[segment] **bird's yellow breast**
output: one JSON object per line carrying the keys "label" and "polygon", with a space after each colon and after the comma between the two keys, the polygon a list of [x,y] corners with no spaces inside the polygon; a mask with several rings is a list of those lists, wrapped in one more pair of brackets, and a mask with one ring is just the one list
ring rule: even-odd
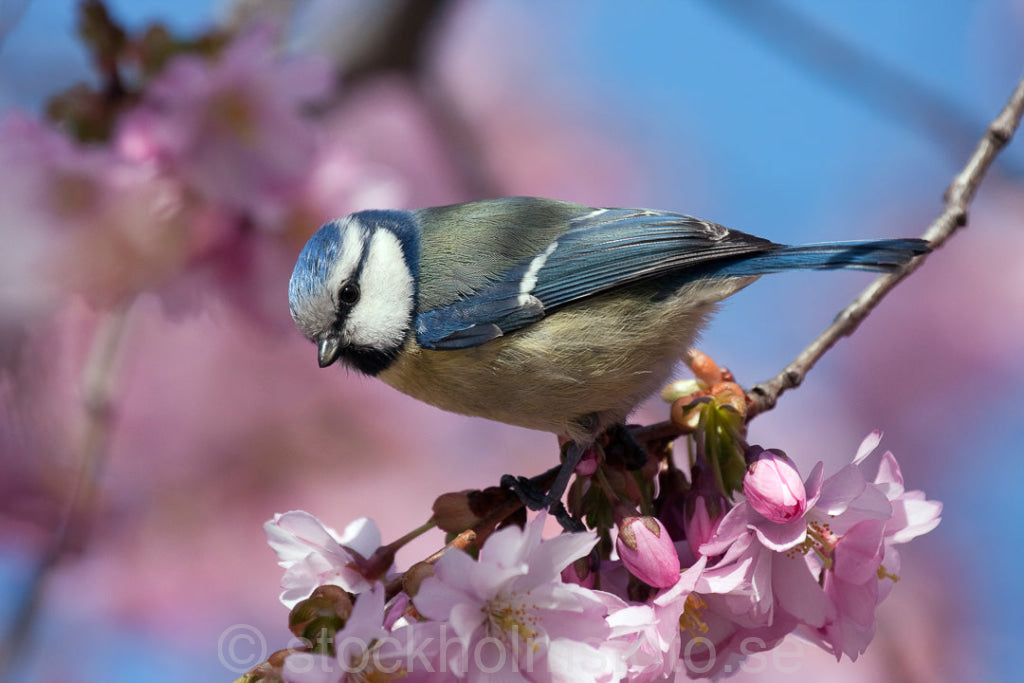
{"label": "bird's yellow breast", "polygon": [[443,409],[569,436],[585,444],[609,425],[623,421],[636,405],[663,385],[690,344],[713,306],[703,303],[686,305],[685,298],[671,297],[656,303],[646,292],[641,299],[619,294],[602,296],[559,311],[530,326],[472,348],[448,351],[421,349],[411,338],[396,361],[378,377],[402,392]]}

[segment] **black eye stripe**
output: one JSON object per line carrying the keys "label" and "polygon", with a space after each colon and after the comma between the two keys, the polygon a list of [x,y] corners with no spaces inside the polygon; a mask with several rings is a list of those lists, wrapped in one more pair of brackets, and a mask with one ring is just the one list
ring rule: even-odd
{"label": "black eye stripe", "polygon": [[360,256],[353,271],[339,287],[335,295],[339,313],[344,313],[358,302],[361,293],[358,282],[368,259],[371,234],[360,226],[361,231],[359,241]]}

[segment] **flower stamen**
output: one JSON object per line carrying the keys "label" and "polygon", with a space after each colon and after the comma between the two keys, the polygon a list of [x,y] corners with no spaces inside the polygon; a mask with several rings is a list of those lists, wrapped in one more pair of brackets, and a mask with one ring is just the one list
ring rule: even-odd
{"label": "flower stamen", "polygon": [[535,650],[539,647],[538,630],[533,626],[537,619],[522,605],[514,605],[507,603],[490,602],[483,608],[488,621],[488,630],[491,635],[499,638],[510,645],[516,639]]}
{"label": "flower stamen", "polygon": [[888,578],[894,582],[898,582],[900,578],[899,575],[893,574],[889,572],[885,569],[884,565],[880,564],[877,570],[877,575],[880,580]]}
{"label": "flower stamen", "polygon": [[681,631],[687,632],[693,636],[700,634],[706,634],[709,629],[708,624],[702,618],[705,610],[707,609],[707,604],[700,596],[695,593],[690,593],[686,598],[684,610],[679,619],[679,626]]}

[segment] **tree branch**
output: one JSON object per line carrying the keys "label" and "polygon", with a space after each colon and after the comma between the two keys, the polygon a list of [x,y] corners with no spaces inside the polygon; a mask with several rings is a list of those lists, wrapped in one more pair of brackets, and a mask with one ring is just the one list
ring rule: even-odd
{"label": "tree branch", "polygon": [[[747,420],[774,407],[779,396],[787,390],[799,386],[808,372],[827,351],[842,337],[851,335],[863,320],[897,284],[922,265],[927,255],[918,257],[896,272],[879,276],[850,304],[837,316],[831,325],[774,378],[753,387],[747,394],[752,403],[747,412]],[[957,229],[967,224],[969,207],[983,179],[996,157],[1012,138],[1020,123],[1024,109],[1024,79],[1022,79],[1000,114],[992,121],[968,162],[946,190],[944,210],[922,235],[936,249],[943,245]]]}
{"label": "tree branch", "polygon": [[78,470],[75,484],[60,522],[48,546],[39,559],[0,640],[0,681],[13,673],[14,663],[24,656],[23,646],[30,637],[39,612],[47,580],[75,541],[80,543],[88,530],[94,513],[100,477],[105,463],[112,423],[112,400],[114,380],[121,342],[123,338],[130,304],[122,304],[106,314],[94,334],[81,381],[83,421],[78,440]]}
{"label": "tree branch", "polygon": [[[383,29],[374,43],[367,45],[364,52],[353,57],[350,63],[345,65],[339,79],[346,85],[353,85],[390,73],[406,77],[420,99],[435,131],[450,152],[452,164],[467,197],[475,198],[502,195],[499,184],[484,159],[477,133],[463,115],[439,75],[430,68],[431,45],[458,4],[453,0],[404,0],[404,5],[386,9],[388,16]],[[340,89],[340,99],[346,98],[351,89],[344,87]]]}

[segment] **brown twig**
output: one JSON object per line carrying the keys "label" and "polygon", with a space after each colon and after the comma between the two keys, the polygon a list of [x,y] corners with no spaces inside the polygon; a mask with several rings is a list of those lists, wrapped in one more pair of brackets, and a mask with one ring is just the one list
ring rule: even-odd
{"label": "brown twig", "polygon": [[[447,552],[452,549],[456,549],[468,552],[472,548],[480,548],[483,542],[498,525],[520,509],[525,504],[513,493],[508,490],[506,499],[494,508],[483,518],[472,527],[461,532],[443,547],[412,567],[404,574],[398,576],[389,581],[386,587],[386,594],[391,597],[404,587],[405,576],[410,571],[414,571],[415,567],[434,564]],[[550,484],[558,470],[556,466],[536,478],[538,482]]]}
{"label": "brown twig", "polygon": [[112,394],[120,345],[126,326],[129,305],[125,304],[108,312],[95,331],[81,380],[83,421],[78,441],[78,467],[77,478],[58,527],[33,572],[19,604],[8,622],[0,647],[0,681],[10,674],[12,665],[23,654],[22,650],[32,631],[38,614],[47,581],[73,542],[80,543],[90,524],[94,511],[100,476],[105,462],[112,423]]}
{"label": "brown twig", "polygon": [[[403,0],[404,5],[388,8],[383,28],[376,40],[344,65],[340,78],[343,83],[350,85],[369,80],[385,74],[399,74],[407,78],[420,99],[431,126],[450,152],[451,163],[467,197],[476,198],[502,195],[498,181],[488,167],[477,134],[443,81],[431,66],[432,45],[457,5],[453,0]],[[352,89],[344,86],[339,92],[344,98]]]}
{"label": "brown twig", "polygon": [[[479,548],[483,541],[500,523],[523,507],[524,503],[513,493],[509,491],[504,502],[494,508],[471,528],[464,531],[458,535],[442,548],[426,558],[423,562],[431,564],[437,561],[446,552],[452,548],[458,548],[464,550],[472,546]],[[554,467],[532,480],[540,487],[549,486],[560,468]]]}
{"label": "brown twig", "polygon": [[629,431],[635,439],[643,445],[647,445],[655,443],[674,440],[680,436],[691,433],[692,429],[684,428],[677,425],[670,420],[660,422],[649,425],[637,426],[632,426]]}
{"label": "brown twig", "polygon": [[[799,386],[812,367],[842,337],[851,335],[890,290],[919,267],[928,256],[920,255],[896,272],[879,276],[851,303],[836,317],[832,324],[775,377],[752,388],[747,394],[751,402],[747,415],[747,420],[774,407],[780,395],[789,389]],[[969,207],[983,179],[996,157],[1012,138],[1020,123],[1024,109],[1024,78],[1019,83],[1002,112],[992,121],[968,162],[946,190],[944,210],[924,233],[923,238],[929,241],[933,250],[943,245],[957,229],[967,224]]]}

